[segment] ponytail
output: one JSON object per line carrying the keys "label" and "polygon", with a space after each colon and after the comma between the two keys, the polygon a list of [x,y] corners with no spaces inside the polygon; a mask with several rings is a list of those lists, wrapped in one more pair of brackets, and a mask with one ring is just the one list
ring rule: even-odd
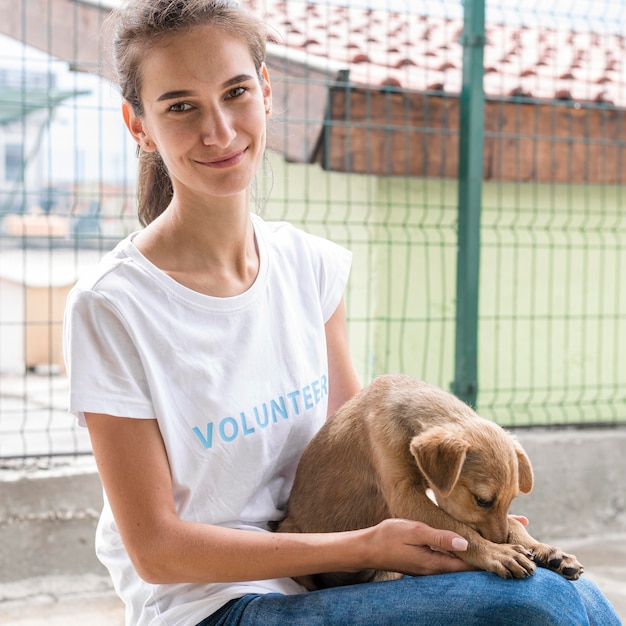
{"label": "ponytail", "polygon": [[166,210],[173,196],[173,187],[166,167],[158,152],[146,152],[139,149],[139,159],[137,183],[138,217],[141,224],[145,227]]}

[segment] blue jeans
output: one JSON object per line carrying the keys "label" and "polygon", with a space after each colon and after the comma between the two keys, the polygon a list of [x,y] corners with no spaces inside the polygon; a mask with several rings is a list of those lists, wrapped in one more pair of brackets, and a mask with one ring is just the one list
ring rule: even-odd
{"label": "blue jeans", "polygon": [[201,622],[198,626],[341,626],[351,624],[358,626],[430,626],[435,625],[456,626],[497,625],[540,626],[619,626],[621,622],[611,605],[592,582],[585,577],[573,583],[545,569],[539,569],[529,579],[506,580],[485,572],[470,572],[418,577],[407,577],[393,581],[340,587],[296,595],[248,595],[230,602],[216,613]]}

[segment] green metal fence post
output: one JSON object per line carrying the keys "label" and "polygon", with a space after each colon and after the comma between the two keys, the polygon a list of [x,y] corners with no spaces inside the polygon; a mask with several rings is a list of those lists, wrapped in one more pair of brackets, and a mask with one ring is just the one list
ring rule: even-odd
{"label": "green metal fence post", "polygon": [[466,0],[464,4],[463,59],[462,87],[460,101],[458,226],[457,293],[455,360],[455,378],[452,385],[453,392],[470,405],[475,406],[478,392],[478,306],[481,198],[483,171],[484,100],[483,83],[483,50],[485,43],[485,0]]}

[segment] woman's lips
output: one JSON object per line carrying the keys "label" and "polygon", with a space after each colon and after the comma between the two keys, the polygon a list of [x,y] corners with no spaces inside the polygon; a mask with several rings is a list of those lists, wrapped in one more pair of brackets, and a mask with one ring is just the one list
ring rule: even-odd
{"label": "woman's lips", "polygon": [[208,161],[201,161],[202,164],[213,168],[226,168],[231,167],[238,164],[243,158],[246,151],[245,149],[228,155],[227,156]]}

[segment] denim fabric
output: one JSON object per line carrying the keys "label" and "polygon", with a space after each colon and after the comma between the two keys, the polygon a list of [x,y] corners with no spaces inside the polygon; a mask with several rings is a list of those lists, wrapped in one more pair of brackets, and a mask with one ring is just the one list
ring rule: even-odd
{"label": "denim fabric", "polygon": [[229,603],[212,616],[202,621],[198,626],[337,626],[341,625],[372,626],[398,625],[403,626],[473,626],[480,625],[499,626],[619,626],[621,622],[611,606],[593,583],[585,577],[573,583],[545,569],[539,569],[531,578],[520,580],[505,580],[483,571],[420,577],[406,577],[395,581],[348,586],[295,595],[249,595]]}

